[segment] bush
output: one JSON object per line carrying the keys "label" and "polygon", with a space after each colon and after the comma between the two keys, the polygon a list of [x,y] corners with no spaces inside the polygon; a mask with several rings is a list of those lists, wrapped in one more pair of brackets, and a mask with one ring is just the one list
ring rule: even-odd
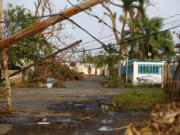
{"label": "bush", "polygon": [[162,103],[168,102],[167,97],[168,97],[167,93],[166,93],[162,91],[152,91],[138,90],[140,91],[134,90],[130,90],[125,92],[124,92],[118,95],[113,97],[113,103],[114,103],[118,104],[121,108],[130,109],[148,109],[153,107],[154,105]]}

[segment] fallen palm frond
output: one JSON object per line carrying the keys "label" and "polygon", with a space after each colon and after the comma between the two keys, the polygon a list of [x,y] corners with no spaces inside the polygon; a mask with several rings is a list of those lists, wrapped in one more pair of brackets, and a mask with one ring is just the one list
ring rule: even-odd
{"label": "fallen palm frond", "polygon": [[130,124],[126,130],[124,134],[125,135],[179,135],[180,133],[180,101],[176,102],[174,102],[170,104],[163,105],[159,105],[155,107],[151,114],[151,119],[147,125],[147,126],[139,130],[136,129],[133,125],[134,124]]}

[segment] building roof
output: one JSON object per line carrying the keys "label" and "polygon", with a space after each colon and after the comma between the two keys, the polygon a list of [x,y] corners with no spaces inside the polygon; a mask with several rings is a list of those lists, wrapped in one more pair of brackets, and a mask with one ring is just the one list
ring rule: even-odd
{"label": "building roof", "polygon": [[137,60],[139,59],[131,59],[133,60],[129,60],[128,63],[130,64],[134,62],[163,62],[163,60],[159,60],[147,59]]}

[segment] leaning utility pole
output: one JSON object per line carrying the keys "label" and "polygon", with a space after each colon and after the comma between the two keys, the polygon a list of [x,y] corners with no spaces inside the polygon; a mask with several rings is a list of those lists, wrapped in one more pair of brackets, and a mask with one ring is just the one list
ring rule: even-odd
{"label": "leaning utility pole", "polygon": [[47,19],[38,23],[27,28],[1,41],[0,42],[0,48],[3,48],[9,45],[14,42],[18,41],[26,37],[34,34],[45,29],[50,26],[55,24],[80,12],[89,8],[93,6],[104,2],[106,0],[85,0],[79,4],[72,7],[66,10],[61,12],[57,15],[52,17],[50,17]]}

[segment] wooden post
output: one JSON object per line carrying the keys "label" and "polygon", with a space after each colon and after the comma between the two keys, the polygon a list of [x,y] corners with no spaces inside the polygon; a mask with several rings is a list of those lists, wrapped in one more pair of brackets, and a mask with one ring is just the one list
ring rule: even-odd
{"label": "wooden post", "polygon": [[126,59],[126,85],[128,82],[128,71],[129,73],[128,69],[128,65],[129,67],[128,62],[128,46],[126,49],[126,56],[127,54]]}
{"label": "wooden post", "polygon": [[70,17],[82,11],[83,10],[85,10],[97,4],[104,2],[106,0],[86,0],[77,5],[59,13],[59,15],[54,16],[42,21],[27,28],[1,41],[0,42],[0,48],[3,48],[9,45],[14,42],[18,41],[26,37],[34,34],[45,29],[46,28]]}
{"label": "wooden post", "polygon": [[163,65],[162,66],[161,72],[162,70],[161,77],[161,89],[164,89],[165,77],[165,67],[164,69],[165,64]]}
{"label": "wooden post", "polygon": [[[56,52],[52,53],[41,59],[27,66],[22,69],[11,74],[8,76],[10,77],[14,76],[20,73],[25,71],[33,66],[35,66],[48,59],[55,56],[59,53],[64,51],[77,45],[82,42],[82,40],[78,40],[80,41],[77,41],[66,47],[62,49],[57,50]],[[3,78],[0,80],[1,82],[5,80],[5,78]]]}
{"label": "wooden post", "polygon": [[[2,58],[3,64],[2,62],[3,66],[3,72],[5,80],[6,96],[6,100],[7,108],[10,113],[12,112],[12,105],[11,92],[10,81],[8,71],[7,55],[8,48],[4,48],[2,51]],[[2,7],[3,3],[3,0],[0,0],[0,21],[2,21],[2,17],[3,5]],[[0,37],[2,40],[2,24],[0,24]]]}
{"label": "wooden post", "polygon": [[7,58],[7,53],[8,49],[6,48],[2,51],[3,63],[3,71],[5,80],[6,94],[6,99],[7,107],[9,112],[12,112],[12,105],[11,92],[10,81],[8,73],[8,69]]}

